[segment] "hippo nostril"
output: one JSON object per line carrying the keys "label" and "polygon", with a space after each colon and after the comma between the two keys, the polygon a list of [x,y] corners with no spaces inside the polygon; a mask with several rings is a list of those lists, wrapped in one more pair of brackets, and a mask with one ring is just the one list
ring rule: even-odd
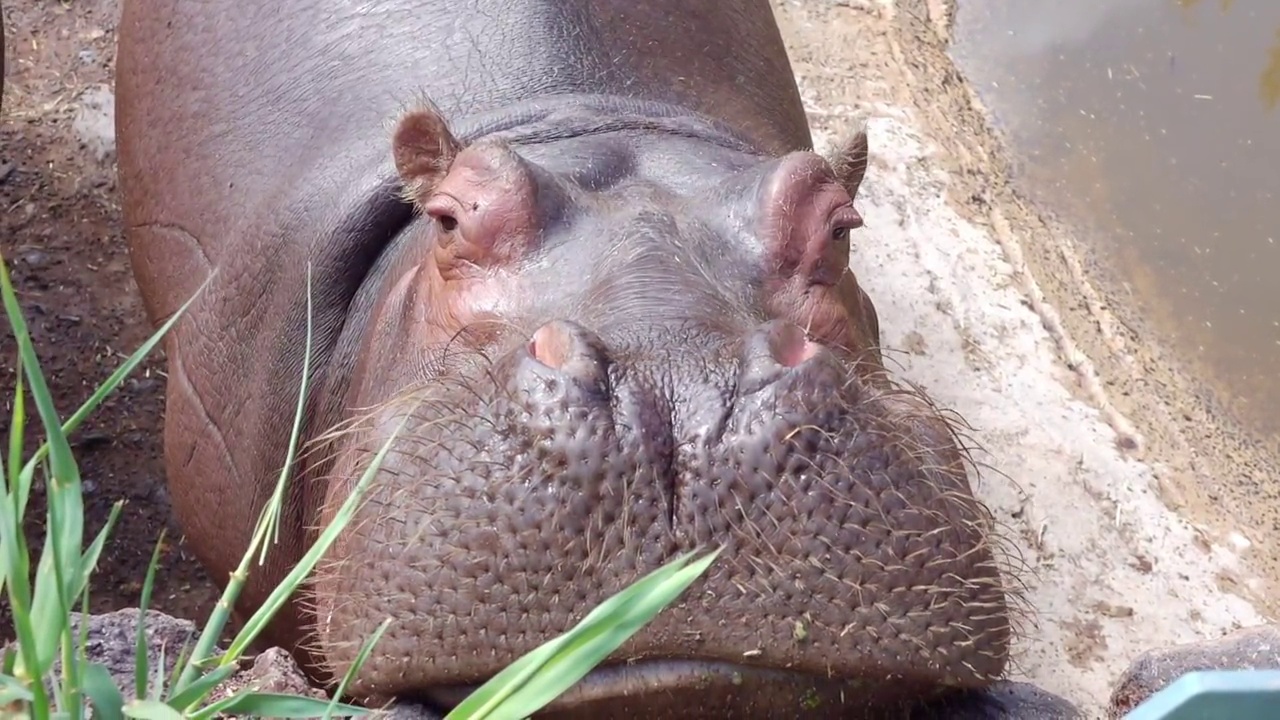
{"label": "hippo nostril", "polygon": [[759,326],[748,339],[744,349],[740,392],[749,394],[758,391],[806,365],[807,362],[821,354],[824,347],[809,340],[804,330],[793,323],[779,320],[774,320]]}
{"label": "hippo nostril", "polygon": [[572,328],[568,328],[565,323],[557,322],[551,322],[539,327],[533,334],[529,342],[528,349],[530,355],[545,365],[554,369],[562,369],[568,361],[573,348],[573,341]]}
{"label": "hippo nostril", "polygon": [[821,347],[807,339],[806,334],[800,327],[792,323],[780,322],[771,324],[765,330],[766,344],[773,360],[783,367],[792,368],[815,356]]}
{"label": "hippo nostril", "polygon": [[605,373],[605,354],[603,346],[596,336],[573,322],[557,320],[544,324],[533,333],[526,347],[529,357],[540,365],[582,381],[598,383],[603,380]]}

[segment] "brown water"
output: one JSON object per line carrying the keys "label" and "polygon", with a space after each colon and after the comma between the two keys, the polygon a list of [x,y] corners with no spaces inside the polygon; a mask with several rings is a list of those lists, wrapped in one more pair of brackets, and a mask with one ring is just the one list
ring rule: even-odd
{"label": "brown water", "polygon": [[1266,434],[1280,433],[1280,0],[959,0],[952,53],[1013,145],[1020,181],[1033,200],[1080,228],[1094,250],[1112,264],[1143,312],[1182,355],[1198,365],[1238,413]]}

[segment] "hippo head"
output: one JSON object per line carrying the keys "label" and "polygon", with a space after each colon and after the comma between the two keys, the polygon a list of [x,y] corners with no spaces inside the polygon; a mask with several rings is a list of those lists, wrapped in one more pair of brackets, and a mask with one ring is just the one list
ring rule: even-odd
{"label": "hippo head", "polygon": [[313,651],[340,675],[384,618],[393,620],[351,687],[365,699],[417,698],[447,706],[530,650],[572,627],[600,602],[682,552],[723,548],[709,572],[551,709],[574,716],[694,717],[697,706],[709,717],[768,716],[916,697],[941,689],[983,687],[1004,673],[1011,636],[1010,600],[989,515],[970,491],[966,457],[952,424],[921,394],[891,379],[881,363],[876,314],[847,263],[862,220],[853,203],[866,166],[866,136],[860,133],[830,160],[806,151],[769,158],[684,134],[591,125],[573,137],[458,141],[438,113],[418,109],[403,116],[393,136],[393,156],[407,197],[419,211],[383,279],[346,396],[358,419],[334,435],[335,450],[320,523],[327,522],[394,428],[403,428],[354,520],[316,576]]}

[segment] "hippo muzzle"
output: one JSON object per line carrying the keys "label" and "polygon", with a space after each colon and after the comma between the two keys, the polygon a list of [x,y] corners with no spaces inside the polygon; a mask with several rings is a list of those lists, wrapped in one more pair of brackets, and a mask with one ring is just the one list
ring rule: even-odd
{"label": "hippo muzzle", "polygon": [[522,655],[576,624],[591,608],[680,553],[723,547],[716,564],[679,599],[550,709],[571,716],[707,717],[828,715],[919,698],[940,689],[983,687],[1004,673],[1011,636],[1009,601],[990,516],[972,494],[957,431],[923,395],[890,379],[880,360],[874,311],[848,268],[848,239],[863,222],[851,205],[866,166],[864,134],[829,160],[807,152],[775,158],[705,151],[705,143],[640,134],[588,135],[553,145],[490,138],[463,145],[434,113],[419,110],[402,119],[393,142],[397,168],[420,217],[387,279],[353,377],[349,400],[362,419],[330,435],[333,457],[320,521],[326,521],[394,427],[408,421],[353,524],[337,543],[315,582],[316,652],[334,674],[344,672],[365,639],[388,617],[393,621],[351,689],[365,698],[420,698],[447,707]]}

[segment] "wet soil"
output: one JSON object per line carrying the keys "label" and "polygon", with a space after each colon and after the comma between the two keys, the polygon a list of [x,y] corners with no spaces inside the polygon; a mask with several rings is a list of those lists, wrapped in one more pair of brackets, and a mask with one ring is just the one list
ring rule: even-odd
{"label": "wet soil", "polygon": [[[150,333],[131,274],[120,225],[111,132],[110,89],[117,7],[113,0],[77,0],[73,3],[15,0],[3,4],[6,47],[3,116],[0,120],[0,247],[23,305],[43,370],[60,413],[69,416]],[[163,529],[169,528],[153,595],[153,607],[184,618],[206,618],[216,596],[205,574],[185,551],[177,530],[170,526],[162,463],[163,355],[159,350],[71,437],[85,484],[88,533],[98,533],[116,500],[126,502],[89,590],[92,610],[101,612],[137,604],[148,561]],[[0,428],[8,429],[14,383],[15,345],[6,325],[0,336]],[[28,512],[27,536],[36,552],[44,532],[45,508],[43,489],[35,489]],[[0,641],[12,633],[7,601],[0,601]],[[34,451],[42,437],[37,425],[29,434],[28,452]]]}
{"label": "wet soil", "polygon": [[1280,6],[1269,0],[1089,0],[1071,5],[1033,0],[962,1],[950,7],[949,49],[989,123],[1011,191],[1048,231],[1044,241],[1030,246],[1031,262],[1058,308],[1079,307],[1064,318],[1089,361],[1095,389],[1107,395],[1117,422],[1142,425],[1143,459],[1160,463],[1163,498],[1220,541],[1234,545],[1263,574],[1267,588],[1257,597],[1270,613],[1280,612],[1280,327],[1280,287],[1274,280],[1280,264],[1280,179],[1273,170],[1280,153]]}
{"label": "wet soil", "polygon": [[1180,356],[1213,384],[1216,395],[1257,432],[1275,436],[1280,427],[1280,288],[1273,279],[1280,262],[1280,181],[1273,169],[1280,154],[1280,5],[1268,0],[1086,0],[1068,5],[1047,0],[960,1],[952,53],[1019,157],[1016,180],[1036,202],[1063,213],[1100,251],[1132,291],[1133,300]]}

